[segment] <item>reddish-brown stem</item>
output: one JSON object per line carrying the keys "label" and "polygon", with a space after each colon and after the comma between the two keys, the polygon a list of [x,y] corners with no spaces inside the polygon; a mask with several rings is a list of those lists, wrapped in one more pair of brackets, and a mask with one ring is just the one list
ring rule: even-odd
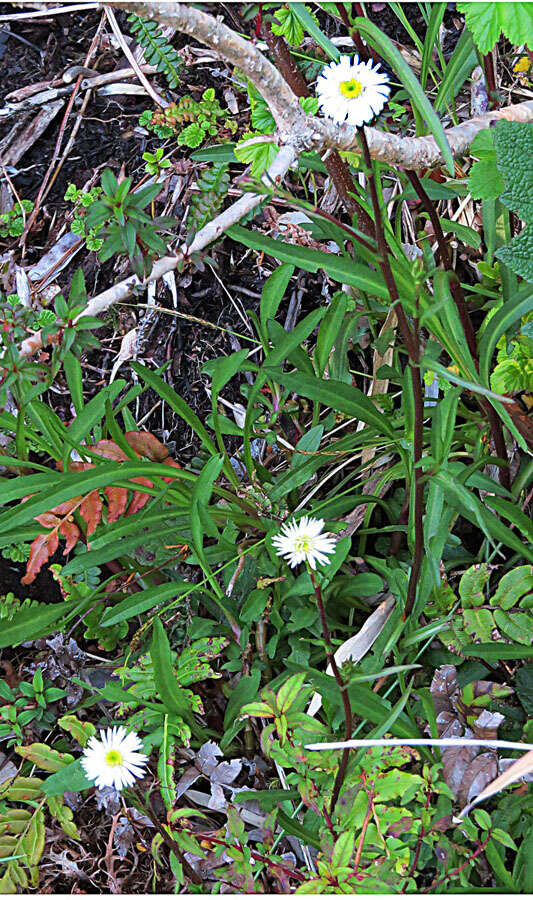
{"label": "reddish-brown stem", "polygon": [[[281,863],[273,861],[251,849],[250,852],[251,856],[254,860],[264,864],[271,868],[282,870],[287,875],[301,882],[306,880],[305,876],[300,872],[289,867]],[[242,846],[238,843],[232,844],[228,841],[215,837],[208,833],[202,833],[196,832],[190,829],[180,828],[179,831],[187,834],[193,837],[197,840],[202,840],[230,848],[237,847],[242,853]]]}
{"label": "reddish-brown stem", "polygon": [[[348,30],[351,38],[358,53],[359,57],[363,60],[373,59],[374,62],[379,63],[380,58],[376,51],[368,45],[365,45],[358,30],[353,27],[348,16],[344,3],[336,2],[336,6],[342,21]],[[360,17],[364,17],[364,13],[359,2],[353,4],[355,14]]]}
{"label": "reddish-brown stem", "polygon": [[489,101],[490,109],[498,109],[500,105],[497,93],[495,74],[493,54],[490,52],[483,56],[483,66]]}
{"label": "reddish-brown stem", "polygon": [[354,861],[354,872],[358,869],[365,839],[366,833],[373,811],[373,798],[374,796],[372,790],[368,794],[368,802],[367,809],[363,823],[357,849]]}
{"label": "reddish-brown stem", "polygon": [[[424,836],[426,834],[424,825],[421,822],[421,826],[414,855],[412,864],[407,875],[406,879],[401,888],[401,892],[405,891],[409,880],[414,874],[416,870],[422,846]],[[426,812],[429,810],[432,794],[431,790],[426,791],[426,799],[425,808]]]}
{"label": "reddish-brown stem", "polygon": [[[357,216],[358,225],[365,234],[371,234],[371,221],[366,212],[353,195],[355,191],[355,186],[347,163],[342,159],[337,151],[332,151],[323,162],[344,206],[351,216]],[[310,93],[305,79],[297,66],[286,42],[282,36],[274,35],[268,23],[263,23],[261,27],[261,35],[266,42],[274,58],[275,63],[284,79],[298,97],[309,97]]]}
{"label": "reddish-brown stem", "polygon": [[372,253],[374,253],[376,248],[351,227],[341,221],[331,214],[323,210],[318,207],[314,207],[314,211],[317,215],[327,219],[349,234],[354,241],[359,243]]}
{"label": "reddish-brown stem", "polygon": [[[414,171],[406,170],[407,176],[430,218],[438,245],[441,260],[444,267],[452,276],[450,280],[450,290],[454,299],[470,352],[477,367],[477,345],[474,331],[461,285],[453,269],[450,253],[435,207],[423,186],[419,177]],[[500,419],[489,401],[478,397],[478,402],[482,410],[488,418],[490,429],[497,455],[508,464],[501,470],[500,482],[508,491],[511,486],[507,452],[504,435]]]}
{"label": "reddish-brown stem", "polygon": [[423,392],[420,375],[419,360],[418,323],[412,331],[403,309],[389,259],[389,251],[385,235],[370,153],[364,128],[359,128],[358,133],[367,171],[368,182],[374,213],[376,239],[380,254],[380,266],[391,300],[395,307],[402,338],[408,353],[414,404],[413,467],[414,491],[413,515],[414,535],[414,544],[413,557],[404,612],[404,620],[411,613],[415,602],[423,555],[423,490],[422,471],[418,465],[422,457],[423,441]]}
{"label": "reddish-brown stem", "polygon": [[[338,668],[335,658],[327,621],[321,590],[313,572],[309,571],[314,590],[321,621],[322,630],[328,661],[340,691],[344,708],[345,720],[345,741],[350,740],[352,735],[352,715],[348,691]],[[342,757],[333,788],[329,814],[332,818],[344,780],[348,763],[350,750],[346,747],[343,751]]]}
{"label": "reddish-brown stem", "polygon": [[486,839],[481,843],[473,854],[460,866],[445,875],[435,882],[432,883],[429,888],[424,889],[423,893],[434,893],[436,887],[458,874],[483,852],[491,839],[490,832]]}

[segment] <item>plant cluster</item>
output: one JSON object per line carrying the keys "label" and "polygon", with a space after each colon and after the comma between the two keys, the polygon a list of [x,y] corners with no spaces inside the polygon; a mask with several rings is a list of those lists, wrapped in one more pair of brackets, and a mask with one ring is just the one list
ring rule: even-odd
{"label": "plant cluster", "polygon": [[[391,39],[355,4],[250,4],[241,25],[266,38],[272,61],[301,99],[295,114],[318,117],[308,125],[356,123],[359,145],[340,154],[290,135],[286,182],[260,175],[284,155],[275,102],[267,105],[251,71],[245,74],[251,129],[237,142],[201,149],[185,222],[188,246],[201,231],[228,243],[208,256],[175,251],[185,287],[221,258],[238,272],[237,258],[252,264],[245,330],[201,366],[211,412],[203,418],[172,384],[172,365],[127,359],[130,375],[87,388],[81,360],[97,346],[81,268],[74,274],[68,299],[56,297],[53,310],[33,311],[12,294],[0,303],[1,426],[10,440],[1,455],[0,552],[26,566],[24,585],[47,569],[59,587],[58,602],[0,597],[0,648],[14,652],[54,633],[98,644],[100,680],[81,667],[69,680],[79,693],[62,716],[69,695],[38,666],[0,682],[0,733],[19,765],[0,785],[0,890],[36,889],[50,820],[73,842],[83,834],[83,809],[110,790],[117,805],[107,852],[108,875],[119,811],[146,827],[154,893],[171,882],[176,892],[305,893],[527,892],[533,890],[531,765],[523,752],[533,741],[531,454],[532,321],[530,122],[500,121],[478,133],[463,163],[454,160],[441,120],[444,110],[455,122],[457,101],[475,64],[483,62],[487,83],[494,74],[486,57],[501,34],[521,48],[528,14],[521,3],[515,17],[488,3],[465,8],[466,24],[453,58],[446,58],[442,38],[445,4],[420,5],[426,36],[420,39],[401,4],[389,5],[419,53],[419,79]],[[160,146],[142,154],[151,183],[137,186],[107,169],[89,192],[70,185],[64,198],[74,203],[74,229],[103,262],[126,257],[140,280],[148,277],[156,259],[174,252],[176,220],[156,215],[160,192],[173,167]],[[140,118],[148,130],[192,149],[238,128],[208,88],[199,102],[187,97]],[[443,164],[419,170],[372,158],[368,124],[391,93],[380,122],[383,129],[432,134]],[[134,15],[131,30],[174,89],[178,81],[178,57],[155,24]],[[162,410],[195,448],[187,465],[165,432],[153,434],[137,413],[140,396]],[[74,412],[64,420],[43,396],[62,370]],[[234,168],[241,174],[238,223],[225,208]],[[19,347],[40,327],[46,353],[35,363]],[[330,37],[343,26],[359,57],[342,58]],[[63,796],[68,790],[85,797],[76,821]],[[325,71],[315,97],[303,62]]]}
{"label": "plant cluster", "polygon": [[11,210],[5,213],[0,214],[0,238],[13,237],[17,237],[23,234],[26,214],[31,213],[34,207],[34,203],[29,200],[22,200],[16,202]]}
{"label": "plant cluster", "polygon": [[228,111],[223,109],[215,96],[214,88],[208,88],[203,92],[201,100],[196,101],[191,96],[187,95],[172,103],[163,109],[155,111],[147,110],[142,114],[139,120],[140,125],[155,133],[160,139],[177,136],[178,144],[194,149],[198,147],[208,139],[217,135],[222,127],[231,133],[236,130],[237,124],[231,117]]}

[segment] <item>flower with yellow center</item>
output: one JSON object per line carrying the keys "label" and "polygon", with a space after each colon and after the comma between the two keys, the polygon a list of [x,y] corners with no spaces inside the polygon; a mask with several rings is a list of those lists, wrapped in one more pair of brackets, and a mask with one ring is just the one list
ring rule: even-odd
{"label": "flower with yellow center", "polygon": [[138,735],[134,732],[127,733],[126,729],[122,726],[115,727],[100,732],[100,739],[95,736],[90,738],[82,756],[81,764],[88,778],[94,781],[98,788],[111,787],[118,791],[125,787],[130,787],[136,779],[143,776],[147,756],[139,751],[142,745]]}
{"label": "flower with yellow center", "polygon": [[323,69],[317,80],[317,94],[319,101],[319,106],[324,114],[339,124],[345,122],[354,126],[360,126],[372,120],[383,108],[389,96],[388,77],[378,66],[374,67],[371,61],[361,62],[356,54],[352,59],[346,55],[342,55],[339,60],[331,63]]}
{"label": "flower with yellow center", "polygon": [[271,540],[278,556],[284,557],[292,568],[305,561],[314,571],[317,563],[324,564],[329,562],[328,555],[335,551],[335,542],[334,538],[321,533],[324,525],[324,520],[304,516],[298,522],[294,521],[284,524],[280,533]]}

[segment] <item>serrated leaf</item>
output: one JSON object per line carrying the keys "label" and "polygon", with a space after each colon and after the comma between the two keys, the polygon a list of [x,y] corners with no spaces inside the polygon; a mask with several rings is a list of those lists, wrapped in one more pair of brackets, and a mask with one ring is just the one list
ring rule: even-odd
{"label": "serrated leaf", "polygon": [[478,159],[470,168],[468,180],[468,189],[474,199],[493,199],[499,197],[505,186],[502,174],[498,170],[496,163],[496,151],[494,146],[492,129],[484,129],[477,134],[472,143],[470,150],[471,155]]}
{"label": "serrated leaf", "polygon": [[520,217],[528,222],[533,222],[533,176],[531,162],[533,155],[533,122],[511,122],[504,120],[500,120],[492,131],[498,169],[502,175],[505,183],[505,189],[501,197],[501,201],[507,208],[517,212]]}
{"label": "serrated leaf", "polygon": [[500,3],[472,2],[458,2],[457,9],[465,15],[465,22],[468,28],[472,33],[477,46],[482,54],[488,54],[493,48],[502,33],[514,44],[519,45],[530,41],[533,27],[533,8],[527,3],[512,2]]}
{"label": "serrated leaf", "polygon": [[529,282],[533,282],[533,224],[528,224],[525,229],[508,244],[498,249],[495,254],[497,258],[507,266],[513,272]]}
{"label": "serrated leaf", "polygon": [[[278,148],[274,142],[266,141],[260,141],[248,144],[254,137],[263,137],[262,133],[247,133],[243,137],[234,147],[234,154],[238,161],[247,165],[251,164],[250,174],[254,177],[259,177],[267,170],[277,156]],[[248,145],[243,146],[244,142]]]}
{"label": "serrated leaf", "polygon": [[262,134],[273,134],[275,130],[275,121],[266,102],[260,93],[250,80],[247,80],[247,88],[251,111],[251,125],[253,130]]}

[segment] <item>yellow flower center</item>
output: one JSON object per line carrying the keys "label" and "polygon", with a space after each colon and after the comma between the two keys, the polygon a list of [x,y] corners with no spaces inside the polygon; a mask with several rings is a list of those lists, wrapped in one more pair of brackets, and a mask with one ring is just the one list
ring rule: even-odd
{"label": "yellow flower center", "polygon": [[107,765],[112,767],[117,766],[122,764],[122,754],[117,750],[111,750],[106,753],[105,760]]}
{"label": "yellow flower center", "polygon": [[312,538],[303,536],[296,538],[294,547],[296,552],[309,553],[313,551],[313,542]]}
{"label": "yellow flower center", "polygon": [[363,90],[361,82],[360,82],[355,79],[351,79],[340,83],[340,90],[343,96],[349,99],[354,99],[360,96]]}

